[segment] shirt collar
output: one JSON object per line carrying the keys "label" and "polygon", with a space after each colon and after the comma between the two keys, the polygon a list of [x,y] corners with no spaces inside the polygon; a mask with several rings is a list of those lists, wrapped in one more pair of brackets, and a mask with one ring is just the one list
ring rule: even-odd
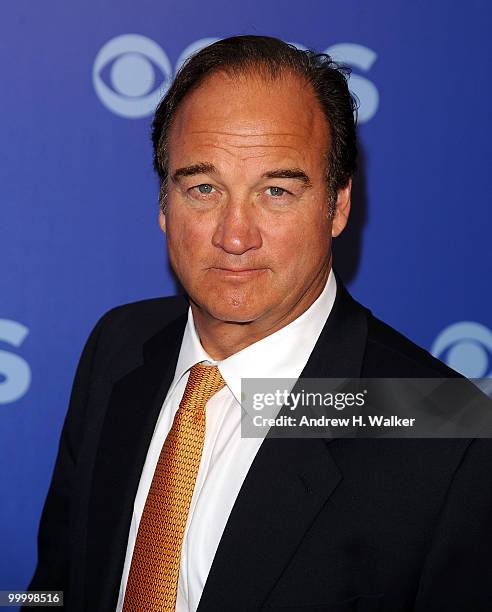
{"label": "shirt collar", "polygon": [[221,361],[217,361],[211,358],[202,346],[195,327],[191,307],[188,311],[188,318],[183,338],[173,381],[169,390],[169,394],[173,392],[174,388],[183,375],[187,373],[195,363],[204,361],[218,366],[227,386],[237,401],[241,404],[241,378],[298,378],[304,368],[331,311],[336,295],[336,280],[332,269],[322,293],[304,313],[284,327]]}

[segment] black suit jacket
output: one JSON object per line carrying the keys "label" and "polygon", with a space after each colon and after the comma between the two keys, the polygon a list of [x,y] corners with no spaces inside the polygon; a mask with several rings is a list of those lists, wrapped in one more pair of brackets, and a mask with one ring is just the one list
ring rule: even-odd
{"label": "black suit jacket", "polygon": [[[205,585],[198,612],[274,610],[317,612],[405,612],[491,612],[492,606],[492,452],[490,440],[440,439],[265,439],[241,489],[226,526]],[[187,301],[182,296],[131,303],[108,312],[98,323],[87,342],[78,367],[53,477],[40,524],[38,564],[29,588],[64,590],[66,611],[74,612],[115,612],[135,494],[157,418],[174,373],[186,320]],[[301,376],[308,377],[427,377],[456,376],[451,370],[373,316],[369,311],[353,300],[339,281],[335,305]]]}

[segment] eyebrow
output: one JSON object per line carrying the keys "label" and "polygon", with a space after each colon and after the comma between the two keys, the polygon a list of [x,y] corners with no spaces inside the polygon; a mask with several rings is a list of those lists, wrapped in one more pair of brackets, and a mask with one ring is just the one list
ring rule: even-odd
{"label": "eyebrow", "polygon": [[295,179],[300,181],[306,186],[311,187],[312,185],[310,180],[307,174],[302,170],[298,168],[287,168],[285,169],[279,169],[267,172],[262,175],[262,178],[271,178],[273,179],[278,178]]}
{"label": "eyebrow", "polygon": [[[266,172],[262,176],[262,178],[274,179],[279,178],[293,179],[301,181],[305,186],[310,187],[312,186],[311,182],[307,174],[302,170],[298,168],[282,168]],[[182,177],[187,177],[202,174],[217,174],[218,172],[215,166],[210,163],[202,162],[177,169],[172,175],[173,182],[177,181]]]}
{"label": "eyebrow", "polygon": [[199,174],[217,174],[217,170],[213,164],[209,163],[198,163],[183,167],[178,169],[173,173],[171,179],[176,182],[179,178],[184,177],[193,176]]}

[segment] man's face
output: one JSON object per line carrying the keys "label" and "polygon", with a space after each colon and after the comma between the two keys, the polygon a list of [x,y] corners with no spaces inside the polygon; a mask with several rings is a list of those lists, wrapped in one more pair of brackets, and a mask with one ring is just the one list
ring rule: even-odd
{"label": "man's face", "polygon": [[191,300],[193,306],[203,316],[220,321],[260,324],[267,330],[276,327],[294,311],[303,312],[320,293],[331,267],[331,236],[340,232],[341,219],[330,220],[326,182],[326,153],[330,142],[327,122],[311,89],[296,76],[285,75],[274,81],[251,75],[234,77],[219,72],[207,78],[202,85],[186,98],[176,113],[169,136],[169,178],[166,214],[161,213],[160,223],[167,235],[168,253],[172,267]]}

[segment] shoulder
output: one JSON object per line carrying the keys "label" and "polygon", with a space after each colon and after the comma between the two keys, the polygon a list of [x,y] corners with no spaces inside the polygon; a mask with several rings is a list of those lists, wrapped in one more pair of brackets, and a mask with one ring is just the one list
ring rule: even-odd
{"label": "shoulder", "polygon": [[184,325],[188,308],[188,300],[184,295],[147,299],[117,306],[108,311],[100,318],[92,332],[88,342],[97,345],[97,351],[99,355],[114,356],[124,353],[126,355],[125,362],[132,357],[139,360],[146,342],[175,321],[180,321]]}
{"label": "shoulder", "polygon": [[353,298],[337,274],[337,295],[331,318],[334,318],[334,324],[343,328],[345,337],[354,336],[354,330],[357,326],[359,330],[360,341],[354,343],[354,348],[363,351],[361,362],[361,378],[452,378],[461,376],[421,347],[395,329],[372,314],[371,310]]}
{"label": "shoulder", "polygon": [[176,296],[162,297],[142,300],[117,306],[105,313],[101,318],[101,322],[107,330],[110,327],[113,332],[122,333],[126,332],[152,335],[164,327],[172,321],[186,313],[188,308],[188,302],[186,297],[181,295]]}
{"label": "shoulder", "polygon": [[370,311],[366,310],[368,323],[367,330],[367,340],[363,375],[370,377],[409,377],[430,378],[441,377],[445,378],[462,376],[431,355],[428,351],[421,347],[387,324],[372,315]]}

